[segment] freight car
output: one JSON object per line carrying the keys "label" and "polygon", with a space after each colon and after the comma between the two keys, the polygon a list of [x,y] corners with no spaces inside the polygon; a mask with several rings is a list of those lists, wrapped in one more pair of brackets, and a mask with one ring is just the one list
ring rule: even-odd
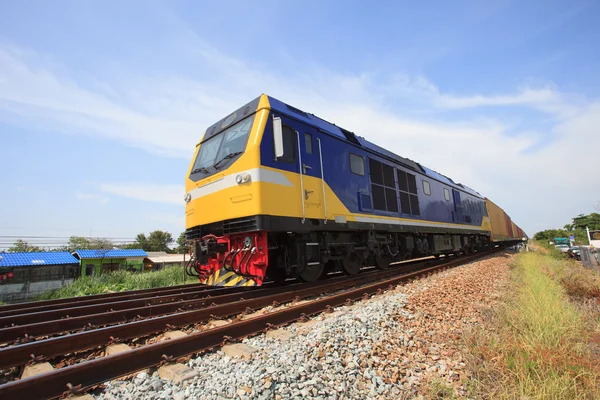
{"label": "freight car", "polygon": [[500,244],[508,244],[512,245],[516,241],[520,241],[527,240],[526,236],[519,226],[513,222],[508,214],[501,208],[489,199],[485,198],[487,210],[491,225],[490,230],[490,239],[493,243]]}
{"label": "freight car", "polygon": [[326,271],[341,270],[348,274],[357,274],[366,263],[385,270],[393,262],[417,257],[469,253],[500,244],[510,245],[520,240],[512,228],[510,220],[504,211],[472,189],[416,162],[393,153],[341,127],[263,94],[208,128],[197,146],[186,176],[186,238],[191,244],[191,258],[187,271],[209,285],[224,286],[258,286],[267,278],[277,281],[292,277],[307,281],[318,280]]}

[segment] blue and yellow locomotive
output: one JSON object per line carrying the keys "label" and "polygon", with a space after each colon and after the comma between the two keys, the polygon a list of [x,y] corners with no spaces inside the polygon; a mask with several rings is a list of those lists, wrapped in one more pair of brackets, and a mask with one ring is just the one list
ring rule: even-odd
{"label": "blue and yellow locomotive", "polygon": [[315,281],[327,270],[342,270],[348,274],[356,274],[365,263],[385,270],[394,261],[433,255],[469,252],[490,246],[492,236],[485,198],[473,190],[417,163],[386,150],[345,129],[263,94],[208,128],[199,144],[187,173],[186,186],[186,238],[191,244],[192,260],[187,269],[205,283],[218,286],[257,286],[267,279],[278,281],[292,276],[305,281]]}

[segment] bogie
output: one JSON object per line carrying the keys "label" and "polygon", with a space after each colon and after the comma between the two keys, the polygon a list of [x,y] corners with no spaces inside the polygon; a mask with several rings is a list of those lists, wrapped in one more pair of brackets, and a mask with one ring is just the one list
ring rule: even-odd
{"label": "bogie", "polygon": [[473,253],[477,243],[484,243],[482,238],[461,235],[443,236],[431,234],[412,235],[408,234],[383,234],[371,231],[357,233],[331,232],[314,232],[302,235],[291,235],[287,233],[270,233],[270,243],[274,244],[270,252],[270,260],[274,263],[268,266],[267,276],[276,281],[282,281],[288,278],[295,278],[308,282],[317,280],[331,273],[340,272],[349,275],[357,275],[363,266],[374,266],[378,269],[386,270],[394,263],[427,256],[442,257],[468,255]]}

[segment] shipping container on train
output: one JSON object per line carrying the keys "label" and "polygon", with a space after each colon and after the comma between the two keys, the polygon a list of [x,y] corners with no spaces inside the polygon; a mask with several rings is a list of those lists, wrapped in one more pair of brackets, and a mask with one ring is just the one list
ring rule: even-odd
{"label": "shipping container on train", "polygon": [[292,277],[305,281],[315,281],[328,271],[340,270],[348,274],[357,274],[363,265],[373,265],[385,270],[394,261],[420,257],[474,252],[496,246],[514,244],[520,240],[508,227],[512,223],[504,211],[474,190],[420,164],[395,154],[352,132],[264,94],[211,125],[197,145],[186,175],[186,237],[191,243],[191,258],[187,271],[209,285],[222,286],[257,286],[267,279],[279,281]]}

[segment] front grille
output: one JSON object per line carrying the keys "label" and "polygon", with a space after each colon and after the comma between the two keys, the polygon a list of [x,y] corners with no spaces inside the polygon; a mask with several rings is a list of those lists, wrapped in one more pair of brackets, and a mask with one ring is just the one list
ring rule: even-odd
{"label": "front grille", "polygon": [[202,228],[201,226],[197,226],[186,230],[185,234],[186,240],[190,241],[193,240],[199,239],[203,236],[202,233]]}
{"label": "front grille", "polygon": [[194,227],[189,229],[185,232],[187,240],[194,240],[199,239],[206,235],[211,234],[219,236],[230,234],[254,231],[259,230],[258,216],[253,216],[251,217],[246,217],[228,220],[220,222]]}
{"label": "front grille", "polygon": [[223,234],[229,234],[236,233],[253,231],[258,230],[258,224],[257,217],[247,217],[223,221]]}

